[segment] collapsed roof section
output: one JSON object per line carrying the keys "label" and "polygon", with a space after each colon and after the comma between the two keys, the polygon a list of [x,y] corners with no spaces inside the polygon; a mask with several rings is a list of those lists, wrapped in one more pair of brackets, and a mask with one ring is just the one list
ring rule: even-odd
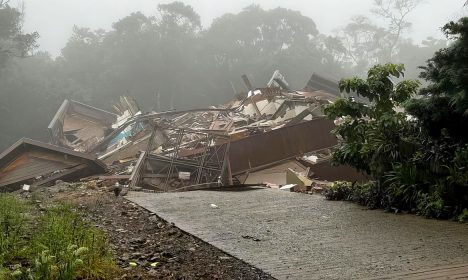
{"label": "collapsed roof section", "polygon": [[25,183],[41,186],[47,185],[52,183],[59,179],[64,180],[74,180],[86,176],[105,172],[106,168],[105,164],[101,162],[94,157],[87,154],[75,151],[65,148],[37,141],[31,139],[23,138],[4,151],[0,156],[0,191],[8,191],[16,189],[22,184]]}
{"label": "collapsed roof section", "polygon": [[337,97],[341,96],[338,85],[338,81],[327,78],[324,77],[315,73],[313,73],[307,83],[303,90],[303,91],[308,92],[312,92],[321,91],[326,93],[331,94]]}
{"label": "collapsed roof section", "polygon": [[87,152],[96,144],[105,137],[112,125],[117,119],[117,114],[100,109],[72,100],[65,100],[62,104],[50,123],[48,127],[50,141],[52,144],[71,148],[78,151]]}

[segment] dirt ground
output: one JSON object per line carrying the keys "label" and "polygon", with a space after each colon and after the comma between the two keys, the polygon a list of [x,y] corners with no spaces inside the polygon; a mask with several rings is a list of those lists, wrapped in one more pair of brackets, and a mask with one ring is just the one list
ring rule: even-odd
{"label": "dirt ground", "polygon": [[117,197],[110,191],[84,189],[56,188],[52,187],[51,189],[42,194],[54,201],[61,201],[73,204],[84,213],[87,219],[108,234],[108,241],[113,252],[117,264],[122,270],[120,279],[275,279],[265,273],[184,232],[144,209],[121,197]]}

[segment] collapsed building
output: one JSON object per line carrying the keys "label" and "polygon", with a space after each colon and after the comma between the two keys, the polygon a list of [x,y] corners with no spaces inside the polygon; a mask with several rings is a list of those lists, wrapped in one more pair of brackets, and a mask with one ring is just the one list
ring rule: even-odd
{"label": "collapsed building", "polygon": [[[324,106],[341,97],[336,82],[313,73],[303,90],[292,90],[279,70],[275,72],[265,87],[254,88],[246,75],[241,76],[249,91],[222,105],[203,109],[194,109],[182,111],[142,112],[136,101],[129,97],[121,97],[118,103],[114,104],[115,113],[110,112],[72,100],[65,100],[48,126],[50,144],[29,140],[21,140],[0,155],[0,192],[5,187],[13,188],[25,183],[40,186],[58,179],[76,180],[91,175],[102,180],[117,180],[135,189],[143,188],[158,191],[174,191],[238,185],[260,185],[306,191],[313,179],[333,181],[338,180],[359,181],[365,179],[362,174],[347,166],[332,166],[329,160],[330,152],[337,143],[336,137],[331,132],[335,124],[325,117],[323,111]],[[49,161],[37,164],[38,154]],[[16,176],[34,170],[30,176]]]}

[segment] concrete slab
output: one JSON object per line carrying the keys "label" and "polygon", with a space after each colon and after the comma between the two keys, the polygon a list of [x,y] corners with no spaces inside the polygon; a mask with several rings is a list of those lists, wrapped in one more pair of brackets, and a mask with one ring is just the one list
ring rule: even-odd
{"label": "concrete slab", "polygon": [[[175,193],[153,193],[131,192],[126,198],[153,212],[182,229],[227,252],[269,273],[279,279],[361,279],[434,267],[468,262],[468,226],[448,221],[429,220],[412,215],[396,215],[377,210],[369,210],[351,203],[327,201],[321,196],[300,194],[268,189],[254,188],[234,191],[199,191]],[[213,209],[209,204],[216,204],[219,208]]]}

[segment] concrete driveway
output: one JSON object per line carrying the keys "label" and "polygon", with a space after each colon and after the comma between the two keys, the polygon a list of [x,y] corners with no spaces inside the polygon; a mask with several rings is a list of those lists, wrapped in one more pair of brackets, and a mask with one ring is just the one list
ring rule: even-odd
{"label": "concrete driveway", "polygon": [[[326,201],[323,196],[301,194],[261,188],[252,188],[226,191],[200,191],[169,193],[156,193],[130,192],[127,198],[190,233],[230,254],[267,272],[277,279],[358,279],[383,276],[390,274],[413,271],[437,266],[464,263],[468,262],[468,226],[448,221],[431,220],[412,215],[398,215],[376,210],[369,210],[354,204],[346,202]],[[215,204],[218,208],[213,208],[209,204]]]}

